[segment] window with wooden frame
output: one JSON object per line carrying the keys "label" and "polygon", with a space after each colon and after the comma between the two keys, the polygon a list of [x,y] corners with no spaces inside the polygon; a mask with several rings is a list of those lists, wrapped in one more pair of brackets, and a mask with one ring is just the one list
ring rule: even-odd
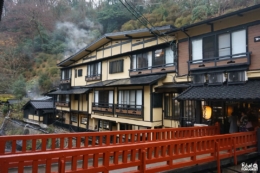
{"label": "window with wooden frame", "polygon": [[165,93],[164,96],[164,118],[166,119],[170,119],[179,120],[180,116],[180,102],[176,100],[173,99],[178,96],[178,93]]}
{"label": "window with wooden frame", "polygon": [[105,129],[109,130],[110,128],[110,121],[103,120],[99,120],[99,128]]}
{"label": "window with wooden frame", "polygon": [[78,118],[76,117],[79,117],[75,114],[72,114],[71,117],[71,121],[77,123],[78,122]]}
{"label": "window with wooden frame", "polygon": [[118,94],[118,107],[126,108],[141,109],[142,107],[142,90],[120,90]]}
{"label": "window with wooden frame", "polygon": [[184,116],[183,119],[186,120],[193,122],[195,121],[195,112],[196,108],[195,101],[193,100],[185,100],[184,103],[184,108],[183,112]]}
{"label": "window with wooden frame", "polygon": [[122,58],[121,60],[111,61],[109,63],[109,74],[117,73],[122,72],[123,72],[124,65],[124,61]]}
{"label": "window with wooden frame", "polygon": [[69,95],[57,95],[57,102],[63,102],[66,103],[64,102],[68,103],[70,100],[70,99]]}
{"label": "window with wooden frame", "polygon": [[78,69],[78,77],[82,77],[82,69]]}
{"label": "window with wooden frame", "polygon": [[80,122],[82,124],[87,124],[87,122],[88,118],[86,116],[82,116]]}
{"label": "window with wooden frame", "polygon": [[95,91],[94,94],[94,99],[95,105],[104,106],[108,106],[108,107],[113,105],[113,91],[105,90],[98,90],[100,91]]}
{"label": "window with wooden frame", "polygon": [[71,69],[63,69],[65,70],[61,70],[61,78],[62,80],[66,80],[71,78]]}
{"label": "window with wooden frame", "polygon": [[[230,58],[231,55],[240,54],[246,53],[246,29],[239,29],[241,30],[227,31],[222,33],[214,34],[209,36],[205,36],[201,38],[196,38],[192,40],[192,60],[203,60],[211,58],[220,57],[219,59],[223,59]],[[237,55],[235,56],[231,56],[234,57],[239,57],[244,55]],[[194,61],[197,62],[202,62],[200,61]]]}
{"label": "window with wooden frame", "polygon": [[155,49],[155,50],[144,52],[132,55],[131,60],[131,69],[134,70],[139,69],[137,70],[144,69],[150,69],[154,67],[165,66],[173,66],[174,64],[175,59],[174,58],[174,51],[170,48],[172,47],[167,47],[165,48]]}
{"label": "window with wooden frame", "polygon": [[101,62],[96,62],[98,63],[95,63],[87,65],[87,77],[91,77],[100,76],[101,74]]}

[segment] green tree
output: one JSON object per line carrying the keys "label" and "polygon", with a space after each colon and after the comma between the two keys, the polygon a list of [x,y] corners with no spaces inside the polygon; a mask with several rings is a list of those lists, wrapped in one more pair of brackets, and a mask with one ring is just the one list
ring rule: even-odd
{"label": "green tree", "polygon": [[42,74],[41,74],[38,81],[40,89],[40,90],[44,92],[50,90],[52,87],[52,82],[49,76],[45,73],[44,73]]}
{"label": "green tree", "polygon": [[119,31],[122,25],[128,21],[132,18],[131,14],[127,11],[127,13],[125,9],[120,3],[116,3],[110,4],[107,2],[105,2],[103,10],[99,11],[97,15],[98,15],[98,20],[103,26],[104,32],[107,33],[115,31]]}
{"label": "green tree", "polygon": [[21,100],[26,94],[26,83],[24,78],[21,74],[18,79],[13,83],[12,88],[12,92],[15,96],[17,98]]}

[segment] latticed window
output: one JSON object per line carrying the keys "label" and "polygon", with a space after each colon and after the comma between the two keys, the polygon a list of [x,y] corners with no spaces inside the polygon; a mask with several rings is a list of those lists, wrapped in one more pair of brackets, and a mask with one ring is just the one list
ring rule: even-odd
{"label": "latticed window", "polygon": [[178,96],[178,93],[168,93],[164,94],[164,118],[167,119],[172,119],[179,120],[180,116],[180,102],[174,99],[174,98]]}

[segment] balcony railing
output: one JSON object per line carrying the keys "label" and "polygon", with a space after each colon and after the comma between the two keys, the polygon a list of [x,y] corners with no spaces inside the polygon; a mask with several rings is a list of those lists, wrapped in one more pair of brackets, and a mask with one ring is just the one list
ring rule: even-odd
{"label": "balcony railing", "polygon": [[64,101],[56,101],[55,104],[56,106],[65,107],[69,107],[70,106],[70,102]]}
{"label": "balcony railing", "polygon": [[217,57],[202,59],[188,61],[188,70],[200,70],[204,68],[208,68],[225,67],[243,65],[250,65],[251,57],[250,59],[251,52],[245,52],[247,53],[242,53],[238,54],[228,55]]}
{"label": "balcony railing", "polygon": [[65,78],[60,80],[60,84],[64,84],[71,83],[71,78]]}
{"label": "balcony railing", "polygon": [[136,115],[138,117],[142,117],[143,115],[143,105],[134,105],[120,104],[116,104],[116,108],[115,110],[116,114],[125,115]]}
{"label": "balcony railing", "polygon": [[85,76],[85,81],[88,81],[86,82],[91,81],[101,80],[101,74],[96,74],[92,75],[89,75]]}
{"label": "balcony railing", "polygon": [[92,105],[92,111],[95,112],[112,113],[118,114],[121,115],[129,115],[139,117],[143,117],[143,110],[144,106],[142,105],[134,105],[120,104],[102,103],[97,103],[93,102]]}
{"label": "balcony railing", "polygon": [[92,105],[92,111],[95,112],[97,111],[98,112],[110,113],[114,113],[114,104],[108,103],[99,103],[93,102]]}
{"label": "balcony railing", "polygon": [[130,69],[129,71],[129,75],[131,76],[142,75],[149,74],[158,73],[171,72],[177,70],[175,69],[175,65],[174,63],[171,63],[167,64],[154,66],[144,67],[146,68]]}

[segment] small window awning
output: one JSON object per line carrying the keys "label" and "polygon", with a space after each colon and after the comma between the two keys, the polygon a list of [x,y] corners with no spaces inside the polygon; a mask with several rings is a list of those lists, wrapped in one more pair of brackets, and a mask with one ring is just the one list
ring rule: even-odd
{"label": "small window awning", "polygon": [[181,100],[260,100],[260,89],[259,91],[260,85],[260,81],[258,80],[254,80],[252,81],[247,81],[246,83],[242,84],[230,85],[210,86],[194,86],[189,88],[179,95],[176,99]]}
{"label": "small window awning", "polygon": [[74,94],[83,94],[89,91],[91,89],[87,88],[72,88],[74,89],[66,90],[59,90],[52,92],[48,93],[48,95],[55,95],[59,94],[59,95]]}
{"label": "small window awning", "polygon": [[165,75],[167,74],[162,74],[160,75],[155,75],[145,76],[129,78],[122,79],[112,80],[103,81],[88,85],[86,87],[90,88],[101,87],[108,87],[125,86],[131,86],[144,85],[148,85],[158,81],[159,80],[167,76]]}
{"label": "small window awning", "polygon": [[186,89],[190,87],[190,84],[184,83],[174,83],[170,84],[165,84],[161,86],[159,86],[155,88],[155,92],[160,93],[173,92],[178,93],[182,92]]}
{"label": "small window awning", "polygon": [[86,87],[91,88],[100,87],[104,87],[113,82],[117,80],[105,80],[107,81],[102,81],[87,85],[86,86]]}

